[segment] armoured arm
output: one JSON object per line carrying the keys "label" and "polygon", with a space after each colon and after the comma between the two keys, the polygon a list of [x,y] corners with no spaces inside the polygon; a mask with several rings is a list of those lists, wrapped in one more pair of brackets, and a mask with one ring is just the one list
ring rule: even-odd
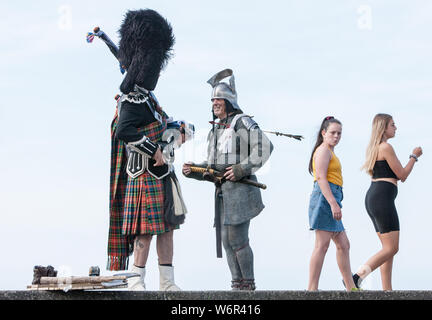
{"label": "armoured arm", "polygon": [[236,131],[240,139],[240,146],[241,162],[232,166],[235,179],[238,180],[246,176],[253,174],[265,164],[269,158],[273,149],[273,145],[271,142],[258,126],[258,124],[248,116],[240,118],[236,125]]}

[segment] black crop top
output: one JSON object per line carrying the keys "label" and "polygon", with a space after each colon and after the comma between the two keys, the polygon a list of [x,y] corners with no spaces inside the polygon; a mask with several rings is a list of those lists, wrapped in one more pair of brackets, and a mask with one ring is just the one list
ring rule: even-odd
{"label": "black crop top", "polygon": [[396,175],[392,170],[386,160],[377,160],[373,168],[373,173],[372,177],[373,179],[384,178],[392,178],[399,179]]}

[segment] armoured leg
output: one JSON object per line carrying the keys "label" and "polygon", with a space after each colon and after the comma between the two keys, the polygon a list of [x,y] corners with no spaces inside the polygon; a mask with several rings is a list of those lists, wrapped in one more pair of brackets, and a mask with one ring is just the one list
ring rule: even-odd
{"label": "armoured leg", "polygon": [[248,221],[242,224],[229,227],[229,239],[231,247],[235,254],[236,260],[241,272],[242,280],[241,289],[246,290],[254,290],[255,288],[254,278],[253,261],[253,253],[249,243],[248,233],[250,222]]}
{"label": "armoured leg", "polygon": [[228,265],[230,270],[233,282],[233,286],[236,286],[235,282],[239,281],[242,279],[242,275],[240,267],[237,260],[236,254],[231,245],[229,239],[229,233],[230,226],[222,225],[221,231],[222,235],[222,241],[226,256]]}
{"label": "armoured leg", "polygon": [[[253,253],[249,243],[248,233],[250,222],[248,221],[239,225],[222,225],[222,240],[231,274],[232,278],[232,290],[241,290],[243,289],[250,290],[255,290],[254,282],[253,259]],[[221,218],[223,223],[223,215],[222,213]]]}
{"label": "armoured leg", "polygon": [[232,279],[232,289],[239,289],[239,283],[241,282],[242,276],[241,272],[240,267],[237,261],[236,255],[230,243],[230,230],[229,230],[231,226],[225,225],[224,224],[223,200],[219,198],[221,211],[220,213],[221,229],[221,237],[227,260],[228,265],[231,273]]}

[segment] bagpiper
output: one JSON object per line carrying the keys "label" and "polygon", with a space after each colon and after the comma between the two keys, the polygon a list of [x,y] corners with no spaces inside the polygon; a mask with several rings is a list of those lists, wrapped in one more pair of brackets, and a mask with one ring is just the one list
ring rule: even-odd
{"label": "bagpiper", "polygon": [[[108,245],[108,270],[128,270],[128,258],[133,252],[134,262],[129,270],[140,275],[129,279],[129,290],[144,290],[147,258],[152,237],[157,235],[157,250],[160,275],[160,290],[181,290],[174,282],[173,253],[173,232],[184,222],[186,210],[181,194],[180,188],[170,158],[173,154],[173,143],[182,144],[194,131],[184,123],[173,122],[162,109],[153,92],[156,87],[160,73],[171,57],[175,40],[171,26],[167,20],[154,10],[147,9],[143,10],[128,11],[120,28],[119,33],[121,38],[117,55],[122,70],[126,70],[126,74],[120,86],[122,94],[118,99],[117,112],[112,124],[112,138],[110,196],[110,223]],[[173,123],[180,135],[168,134]]]}

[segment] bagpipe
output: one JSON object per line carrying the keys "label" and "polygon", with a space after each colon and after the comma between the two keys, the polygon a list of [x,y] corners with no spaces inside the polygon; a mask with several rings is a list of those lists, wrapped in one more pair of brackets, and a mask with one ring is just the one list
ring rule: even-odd
{"label": "bagpipe", "polygon": [[[99,27],[95,27],[92,32],[88,32],[86,36],[86,39],[88,43],[92,43],[95,37],[95,36],[101,39],[107,46],[111,52],[115,57],[118,61],[118,53],[119,49],[118,48],[114,43]],[[126,71],[123,67],[119,61],[120,71],[123,75]]]}
{"label": "bagpipe", "polygon": [[[152,166],[155,161],[144,154],[141,160],[137,157],[138,155],[131,157],[128,166],[128,175],[137,175],[133,173],[131,168],[136,166],[137,163],[144,162],[144,165],[139,166],[142,168],[146,167],[151,174],[157,178],[160,179],[167,175],[170,171],[175,158],[174,153],[175,149],[178,149],[184,143],[193,139],[194,138],[195,128],[193,124],[183,120],[173,120],[172,118],[168,118],[167,123],[167,128],[164,132],[161,140],[157,143],[161,150],[165,165],[157,167]],[[86,39],[88,43],[92,43],[95,37],[101,39],[106,45],[119,63],[120,72],[123,74],[127,71],[118,59],[118,55],[119,49],[109,37],[106,33],[102,31],[99,27],[95,27],[92,32],[88,32],[86,35]],[[151,101],[158,105],[157,99],[151,91],[149,94]],[[118,103],[121,99],[121,95],[116,95],[115,99]]]}

